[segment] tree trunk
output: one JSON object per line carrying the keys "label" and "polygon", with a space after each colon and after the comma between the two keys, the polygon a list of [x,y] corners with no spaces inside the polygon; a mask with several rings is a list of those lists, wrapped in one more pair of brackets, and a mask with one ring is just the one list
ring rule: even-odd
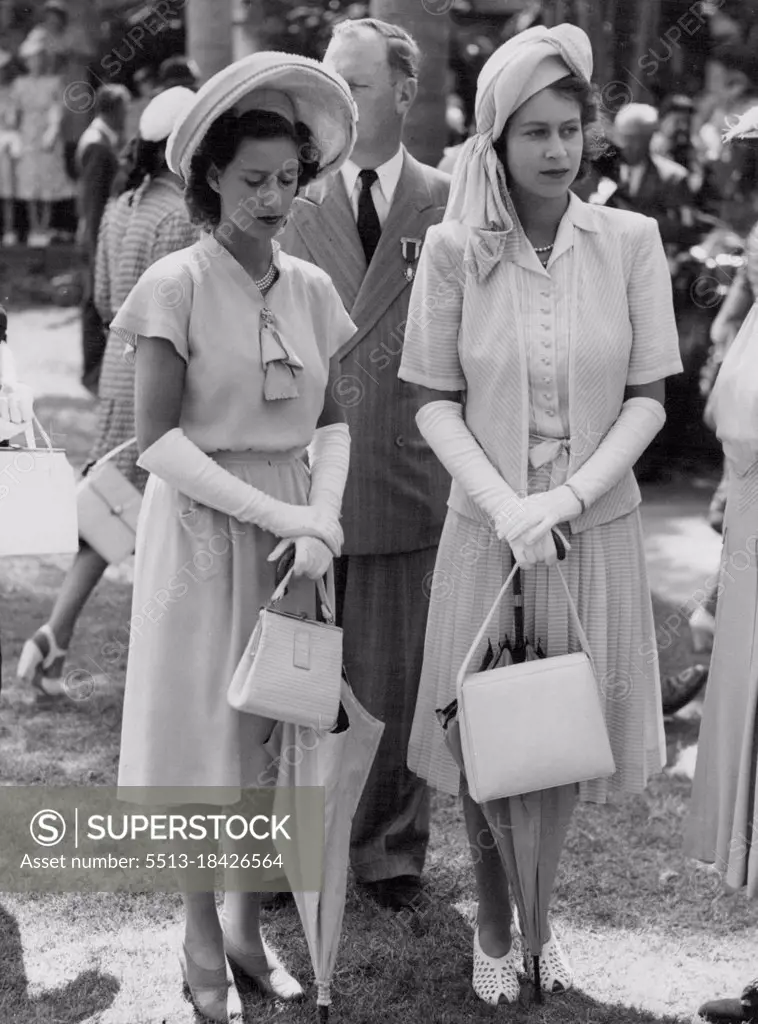
{"label": "tree trunk", "polygon": [[186,31],[188,56],[196,61],[200,70],[201,80],[204,81],[228,65],[232,60],[232,6],[230,0],[188,0],[186,7]]}
{"label": "tree trunk", "polygon": [[265,41],[262,37],[261,28],[264,24],[265,16],[263,0],[230,0],[233,5],[232,45],[233,59],[237,60],[243,57],[266,49]]}
{"label": "tree trunk", "polygon": [[[420,161],[435,166],[440,162],[447,139],[446,116],[446,98],[448,90],[448,50],[450,27],[448,12],[450,5],[448,0],[371,0],[371,16],[400,25],[414,37],[422,51],[422,60],[418,96],[408,115],[404,140],[410,152]],[[441,13],[432,13],[437,8]]]}
{"label": "tree trunk", "polygon": [[632,67],[627,69],[629,88],[633,100],[650,102],[649,93],[649,83],[644,80],[646,76],[643,70],[643,59],[659,30],[661,7],[661,0],[640,0],[637,5],[637,26]]}

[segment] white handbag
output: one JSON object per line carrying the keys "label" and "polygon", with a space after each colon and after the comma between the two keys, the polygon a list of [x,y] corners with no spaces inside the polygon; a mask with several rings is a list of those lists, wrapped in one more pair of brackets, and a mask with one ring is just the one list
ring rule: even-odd
{"label": "white handbag", "polygon": [[[22,556],[72,554],[80,550],[77,520],[75,475],[63,449],[53,449],[52,442],[35,416],[32,425],[25,429],[26,446],[14,445],[0,447],[0,556]],[[37,447],[34,425],[45,442],[44,447]]]}
{"label": "white handbag", "polygon": [[77,500],[80,537],[110,564],[118,564],[135,552],[137,526],[142,500],[141,492],[130,483],[111,461],[118,454],[136,442],[136,438],[132,438],[113,449],[92,465],[85,473],[77,486]]}
{"label": "white handbag", "polygon": [[463,661],[457,679],[458,715],[467,786],[474,801],[478,803],[612,775],[615,767],[588,642],[560,567],[556,567],[564,586],[581,645],[580,652],[514,664],[468,675],[470,663],[501,601],[514,578],[517,568],[510,573]]}
{"label": "white handbag", "polygon": [[324,582],[319,579],[316,584],[326,621],[319,622],[298,614],[277,609],[294,571],[290,569],[274,592],[268,605],[260,610],[258,621],[229,686],[227,697],[229,704],[237,710],[322,731],[332,729],[337,721],[342,678],[342,629],[336,626]]}

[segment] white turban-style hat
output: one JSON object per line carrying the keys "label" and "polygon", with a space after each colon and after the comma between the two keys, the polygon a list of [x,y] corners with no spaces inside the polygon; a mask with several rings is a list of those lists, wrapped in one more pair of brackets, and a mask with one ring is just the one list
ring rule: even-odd
{"label": "white turban-style hat", "polygon": [[466,257],[475,267],[480,277],[486,276],[504,252],[510,235],[514,246],[520,245],[514,227],[517,220],[494,146],[512,114],[530,98],[569,74],[575,74],[589,83],[592,74],[593,60],[590,40],[584,31],[574,25],[562,24],[554,28],[534,27],[516,35],[496,50],[486,62],[478,78],[475,106],[476,133],[465,144],[457,159],[444,220],[458,220],[470,228]]}
{"label": "white turban-style hat", "polygon": [[357,110],[348,85],[340,75],[324,67],[321,62],[301,56],[273,51],[263,51],[236,61],[209,79],[194,96],[195,101],[174,128],[167,145],[167,163],[172,171],[187,181],[192,158],[210,127],[221,114],[232,109],[238,114],[254,109],[274,111],[292,122],[299,121],[308,127],[321,155],[320,168],[315,181],[338,169],[350,155],[356,139]]}
{"label": "white turban-style hat", "polygon": [[139,136],[147,142],[160,142],[166,140],[177,122],[189,108],[195,99],[195,93],[188,88],[177,86],[165,90],[154,97],[147,105],[141,115],[138,128]]}

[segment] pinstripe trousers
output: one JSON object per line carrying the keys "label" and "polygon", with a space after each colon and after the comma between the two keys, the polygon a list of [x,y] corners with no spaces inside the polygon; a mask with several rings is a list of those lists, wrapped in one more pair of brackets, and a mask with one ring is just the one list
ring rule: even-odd
{"label": "pinstripe trousers", "polygon": [[356,877],[365,883],[406,875],[422,874],[429,834],[430,810],[429,790],[423,781],[406,767],[407,752],[421,672],[429,601],[425,580],[434,570],[437,546],[410,552],[376,555],[348,555],[335,560],[336,609],[337,621],[344,631],[344,659],[348,679],[358,699],[372,715],[385,723],[385,730],[353,824],[350,859]]}

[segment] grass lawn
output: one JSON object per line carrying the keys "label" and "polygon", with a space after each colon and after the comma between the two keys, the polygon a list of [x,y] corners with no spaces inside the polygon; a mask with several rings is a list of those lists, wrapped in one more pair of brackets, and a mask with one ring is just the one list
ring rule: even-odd
{"label": "grass lawn", "polygon": [[[472,995],[470,977],[475,896],[460,811],[454,800],[436,797],[427,874],[430,908],[414,918],[393,915],[366,902],[351,885],[334,990],[332,1019],[361,1024],[464,1024],[495,1019],[552,1024],[627,1024],[689,1020],[698,1003],[717,994],[735,994],[756,972],[758,941],[755,913],[742,896],[722,899],[714,872],[683,858],[681,844],[699,716],[692,708],[667,724],[670,769],[643,794],[607,807],[581,805],[573,821],[554,899],[554,920],[576,968],[576,990],[564,997],[547,997],[543,1007],[533,1006],[526,991],[521,1005],[490,1010]],[[174,949],[181,935],[180,901],[174,896],[83,895],[57,896],[0,894],[0,1024],[185,1024],[195,1017],[182,997]],[[91,674],[91,695],[47,708],[33,703],[12,677],[21,642],[46,615],[67,563],[17,559],[4,565],[2,612],[5,678],[0,714],[0,770],[3,784],[113,784],[116,773],[124,663],[103,658],[108,640],[123,637],[129,618],[130,587],[119,580],[104,580],[86,608],[71,652],[70,667]],[[289,908],[264,912],[266,936],[300,978],[311,979],[308,955],[295,910]],[[82,462],[92,427],[92,404],[67,401],[41,408],[46,422],[64,434],[73,462]],[[247,1020],[297,1024],[315,1019],[313,993],[303,1006],[283,1008],[252,997],[246,1001]],[[662,653],[664,671],[695,659],[683,634]],[[658,601],[655,615],[661,623],[672,610]]]}

